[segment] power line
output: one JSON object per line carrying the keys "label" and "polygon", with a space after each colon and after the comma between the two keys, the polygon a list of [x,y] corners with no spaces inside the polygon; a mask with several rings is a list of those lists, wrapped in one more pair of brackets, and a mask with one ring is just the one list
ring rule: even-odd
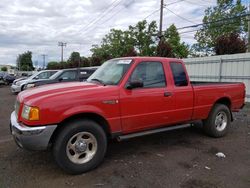
{"label": "power line", "polygon": [[103,14],[110,8],[111,8],[113,4],[114,4],[119,0],[117,0],[113,1],[108,7],[110,7],[107,9],[106,8],[102,10],[105,11],[100,14],[101,13],[99,13],[97,18],[92,19],[88,24],[83,27],[88,27],[90,25],[94,22],[96,22],[94,21],[98,19],[99,16],[99,18],[102,17]]}
{"label": "power line", "polygon": [[245,17],[250,15],[250,14],[245,14],[241,15],[228,18],[218,20],[204,23],[197,24],[188,26],[184,26],[184,27],[177,28],[177,30],[180,30],[189,28],[193,28],[197,27],[211,24],[216,23],[223,22],[221,21],[231,20],[237,18]]}
{"label": "power line", "polygon": [[118,2],[115,6],[111,7],[109,7],[106,11],[102,12],[104,13],[100,15],[99,18],[98,18],[93,22],[91,22],[87,28],[85,27],[84,26],[85,32],[82,34],[86,34],[91,28],[93,26],[101,20],[115,8],[121,4],[123,0],[115,0],[117,1],[113,1],[115,2],[119,1]]}
{"label": "power line", "polygon": [[[98,25],[97,25],[91,29],[92,31],[93,30],[103,24],[108,22],[110,19],[116,15],[121,12],[121,10],[125,9],[123,8],[125,7],[122,8],[115,12],[109,17],[101,23]],[[88,34],[87,36],[89,36]],[[89,31],[90,31],[91,30],[89,30]]]}
{"label": "power line", "polygon": [[198,4],[198,3],[186,0],[184,1],[190,4],[196,5],[204,7],[208,7],[206,5]]}
{"label": "power line", "polygon": [[[171,3],[165,4],[164,3],[164,7],[165,7],[181,2],[185,0],[179,0]],[[146,19],[159,11],[160,11],[160,8],[152,12],[147,16],[142,20],[146,20]]]}
{"label": "power line", "polygon": [[188,22],[195,24],[198,24],[190,20],[179,15],[175,13],[171,10],[166,7],[163,7],[173,14],[182,19]]}
{"label": "power line", "polygon": [[[179,34],[191,33],[197,31],[199,31],[201,29],[199,28],[196,29],[187,31],[180,32]],[[219,21],[209,22],[209,24],[218,23],[220,23],[218,22],[223,20],[217,20]],[[236,23],[237,21],[238,20],[233,20],[235,21],[229,23],[233,24],[231,23]],[[200,26],[203,25],[207,25],[207,23],[203,23],[205,24],[201,24]],[[213,26],[214,28],[219,26]],[[180,30],[180,28],[177,28],[177,30]],[[192,28],[194,27],[189,27]]]}

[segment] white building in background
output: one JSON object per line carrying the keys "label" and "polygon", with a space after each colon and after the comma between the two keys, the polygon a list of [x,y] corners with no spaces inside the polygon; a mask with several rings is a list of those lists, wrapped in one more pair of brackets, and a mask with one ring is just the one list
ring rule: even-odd
{"label": "white building in background", "polygon": [[0,64],[0,72],[2,67],[6,67],[7,69],[7,73],[10,74],[15,75],[16,73],[16,67],[11,65],[8,65]]}

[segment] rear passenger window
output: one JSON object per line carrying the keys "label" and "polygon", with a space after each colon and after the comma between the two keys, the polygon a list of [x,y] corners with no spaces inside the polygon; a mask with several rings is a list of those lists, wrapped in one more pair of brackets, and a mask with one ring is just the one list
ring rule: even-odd
{"label": "rear passenger window", "polygon": [[183,86],[187,86],[188,84],[187,77],[184,69],[182,64],[180,63],[175,63],[171,62],[170,65],[172,72],[175,84],[175,86],[179,86],[177,87]]}
{"label": "rear passenger window", "polygon": [[63,73],[62,74],[59,78],[59,79],[68,80],[76,80],[77,72],[78,71],[66,71]]}
{"label": "rear passenger window", "polygon": [[141,62],[143,63],[139,63],[132,74],[130,78],[130,81],[142,81],[144,85],[143,87],[146,88],[150,88],[165,87],[166,85],[165,75],[164,72],[163,68],[162,63],[158,62]]}

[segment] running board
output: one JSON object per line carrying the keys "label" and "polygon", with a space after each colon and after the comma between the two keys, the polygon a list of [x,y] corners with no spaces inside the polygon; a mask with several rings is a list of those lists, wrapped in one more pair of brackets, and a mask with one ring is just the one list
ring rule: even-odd
{"label": "running board", "polygon": [[141,136],[148,135],[152,134],[157,133],[168,131],[179,129],[190,127],[191,127],[192,124],[182,124],[184,125],[179,125],[167,127],[150,130],[148,130],[141,132],[133,133],[125,135],[118,136],[117,139],[119,141],[127,140],[128,139]]}

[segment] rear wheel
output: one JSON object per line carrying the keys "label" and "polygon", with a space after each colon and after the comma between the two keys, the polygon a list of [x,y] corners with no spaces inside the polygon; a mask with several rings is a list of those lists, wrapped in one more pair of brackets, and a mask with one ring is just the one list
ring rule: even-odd
{"label": "rear wheel", "polygon": [[225,135],[226,135],[229,125],[230,127],[231,119],[231,114],[229,109],[228,106],[221,104],[215,104],[215,105],[210,113],[208,118],[207,119],[203,121],[203,128],[206,134],[213,137],[221,137]]}
{"label": "rear wheel", "polygon": [[98,166],[102,161],[105,155],[107,146],[107,140],[106,135],[103,129],[96,122],[89,120],[79,120],[67,124],[60,132],[56,138],[53,147],[53,153],[56,163],[67,172],[71,174],[78,174],[86,172]]}

